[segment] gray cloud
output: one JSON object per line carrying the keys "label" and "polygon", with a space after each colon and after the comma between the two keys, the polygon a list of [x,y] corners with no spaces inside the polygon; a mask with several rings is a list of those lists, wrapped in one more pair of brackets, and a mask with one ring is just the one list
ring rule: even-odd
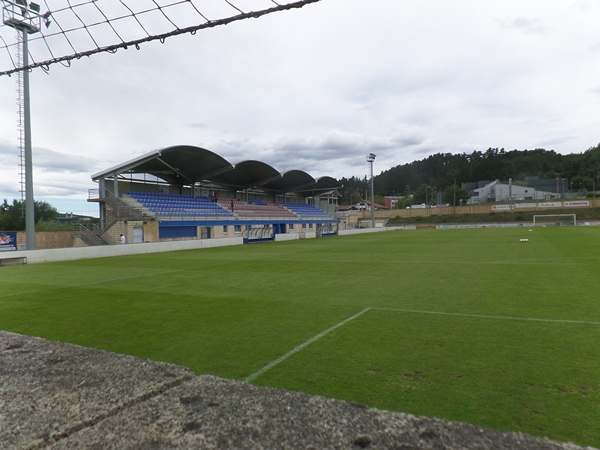
{"label": "gray cloud", "polygon": [[36,148],[33,157],[37,168],[42,171],[57,173],[89,173],[102,167],[101,163],[97,159],[79,155],[68,154],[53,150],[44,148]]}
{"label": "gray cloud", "polygon": [[[596,51],[600,48],[595,20],[600,12],[600,4],[588,1],[562,2],[508,0],[496,3],[435,0],[427,3],[390,0],[328,0],[296,10],[178,37],[113,54],[101,54],[75,61],[71,67],[53,66],[48,76],[39,70],[31,73],[35,196],[86,198],[92,174],[155,149],[180,144],[197,145],[219,153],[233,163],[249,159],[263,160],[279,170],[302,169],[316,176],[364,176],[367,172],[366,154],[376,153],[376,172],[439,152],[469,152],[493,147],[524,148],[547,145],[562,153],[580,152],[596,144],[600,110]],[[15,93],[15,78],[0,77],[0,197],[16,197],[19,187]]]}
{"label": "gray cloud", "polygon": [[538,34],[543,35],[547,33],[547,28],[539,19],[535,18],[518,17],[511,20],[507,20],[502,24],[507,28],[511,28],[516,30],[522,32],[530,34]]}

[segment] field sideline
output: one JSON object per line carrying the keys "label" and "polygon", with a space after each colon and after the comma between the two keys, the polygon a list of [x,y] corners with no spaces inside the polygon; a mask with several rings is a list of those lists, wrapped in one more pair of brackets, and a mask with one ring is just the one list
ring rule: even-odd
{"label": "field sideline", "polygon": [[506,431],[519,431],[600,448],[600,302],[596,293],[600,271],[600,229],[591,226],[534,228],[400,231],[318,239],[0,268],[0,329],[184,365],[197,372],[343,399],[370,406],[473,423]]}

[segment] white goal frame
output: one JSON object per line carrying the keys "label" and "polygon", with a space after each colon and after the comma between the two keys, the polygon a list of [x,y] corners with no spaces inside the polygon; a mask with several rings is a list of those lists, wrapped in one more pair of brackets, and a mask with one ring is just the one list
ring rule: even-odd
{"label": "white goal frame", "polygon": [[570,226],[576,226],[576,214],[538,214],[533,216],[533,226],[561,226],[565,225]]}

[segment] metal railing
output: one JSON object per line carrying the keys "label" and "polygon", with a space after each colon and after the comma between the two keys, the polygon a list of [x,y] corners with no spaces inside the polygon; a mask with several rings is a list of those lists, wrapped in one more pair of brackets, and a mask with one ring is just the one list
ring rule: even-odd
{"label": "metal railing", "polygon": [[338,229],[338,223],[327,223],[323,224],[319,224],[317,227],[317,236],[326,236],[337,235]]}
{"label": "metal railing", "polygon": [[142,221],[154,218],[154,214],[147,214],[142,208],[129,205],[120,198],[116,196],[108,189],[104,189],[103,195],[101,196],[100,189],[88,189],[88,200],[102,200],[106,204],[105,211],[105,222],[103,225],[105,230],[107,230],[120,221]]}
{"label": "metal railing", "polygon": [[96,246],[109,244],[106,239],[106,234],[98,224],[85,225],[85,224],[80,223],[78,224],[74,224],[75,230],[78,234],[80,239],[89,246]]}
{"label": "metal railing", "polygon": [[247,239],[249,241],[270,240],[274,239],[274,227],[264,227],[262,228],[255,228],[247,229],[243,230],[242,234],[243,238]]}

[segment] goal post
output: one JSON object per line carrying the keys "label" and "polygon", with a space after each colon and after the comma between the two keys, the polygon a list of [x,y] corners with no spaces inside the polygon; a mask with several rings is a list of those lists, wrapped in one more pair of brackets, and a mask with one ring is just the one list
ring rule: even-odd
{"label": "goal post", "polygon": [[533,215],[533,226],[576,226],[576,214],[539,214],[537,215]]}

